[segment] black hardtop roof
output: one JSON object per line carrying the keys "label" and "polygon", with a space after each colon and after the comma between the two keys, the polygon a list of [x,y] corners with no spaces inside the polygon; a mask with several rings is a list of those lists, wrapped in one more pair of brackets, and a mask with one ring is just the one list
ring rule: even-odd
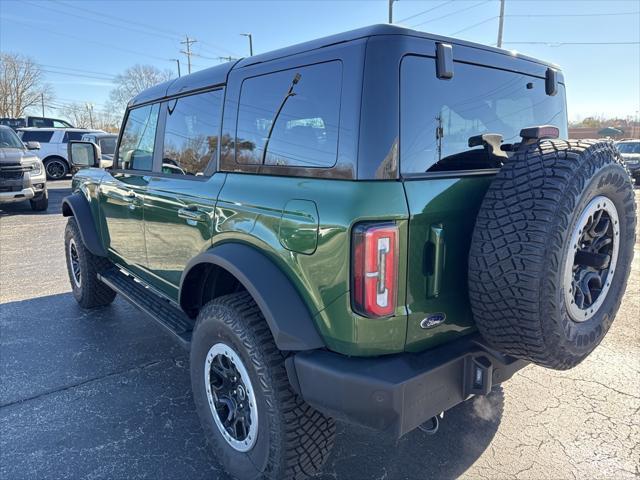
{"label": "black hardtop roof", "polygon": [[235,68],[241,68],[318,49],[367,37],[385,35],[400,35],[417,37],[447,43],[475,48],[532,62],[558,69],[557,65],[510,51],[476,43],[414,30],[396,25],[384,24],[377,24],[309,41],[219,65],[171,80],[152,87],[140,93],[129,102],[129,107],[190,91],[195,91],[218,85],[224,84],[230,71]]}

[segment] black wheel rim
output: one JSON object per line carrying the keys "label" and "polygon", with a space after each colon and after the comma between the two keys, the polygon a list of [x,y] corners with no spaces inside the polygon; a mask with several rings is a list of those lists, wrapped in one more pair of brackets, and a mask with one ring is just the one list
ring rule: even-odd
{"label": "black wheel rim", "polygon": [[47,163],[46,168],[47,173],[49,177],[54,179],[58,179],[63,177],[65,173],[65,168],[63,164],[59,161],[54,160]]}
{"label": "black wheel rim", "polygon": [[565,298],[569,314],[574,321],[581,322],[588,320],[595,315],[605,299],[611,285],[615,271],[619,247],[619,220],[616,208],[612,201],[604,196],[597,196],[586,206],[575,225],[570,241],[565,269],[564,284]]}
{"label": "black wheel rim", "polygon": [[69,242],[69,259],[73,280],[76,286],[79,287],[81,286],[81,272],[79,256],[75,241],[72,238]]}
{"label": "black wheel rim", "polygon": [[229,445],[239,451],[249,451],[253,446],[257,436],[257,408],[254,392],[247,371],[238,355],[227,345],[219,342],[210,349],[205,362],[205,384],[208,402],[217,427]]}

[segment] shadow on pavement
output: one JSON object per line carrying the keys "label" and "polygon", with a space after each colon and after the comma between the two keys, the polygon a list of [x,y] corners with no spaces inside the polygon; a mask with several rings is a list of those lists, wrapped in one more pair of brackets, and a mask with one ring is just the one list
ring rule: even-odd
{"label": "shadow on pavement", "polygon": [[[0,336],[2,393],[0,397],[0,473],[3,478],[55,478],[66,477],[227,479],[205,442],[193,405],[189,377],[188,355],[141,313],[118,298],[111,306],[90,311],[80,310],[70,293],[4,303],[0,310]],[[447,413],[436,436],[430,436],[416,429],[398,441],[369,430],[339,423],[334,450],[318,479],[453,479],[463,473],[488,447],[500,423],[504,399],[502,390],[498,387],[489,397],[470,400]]]}

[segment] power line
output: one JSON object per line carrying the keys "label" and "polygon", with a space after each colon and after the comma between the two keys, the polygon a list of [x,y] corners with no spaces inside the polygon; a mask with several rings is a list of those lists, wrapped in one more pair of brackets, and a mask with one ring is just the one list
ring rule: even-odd
{"label": "power line", "polygon": [[[124,18],[118,17],[104,12],[100,12],[86,8],[86,1],[82,6],[82,11],[85,12],[90,13],[96,16],[110,18],[117,21],[121,23],[127,23],[132,25],[136,25],[157,32],[164,32],[169,35],[176,39],[180,39],[183,35],[180,33],[165,29],[158,28],[158,27]],[[63,5],[71,9],[77,10],[77,5],[71,5],[63,1],[58,0],[55,2],[59,5]]]}
{"label": "power line", "polygon": [[496,16],[493,16],[474,24],[457,31],[447,35],[449,36],[453,36],[463,32],[469,30],[493,20],[500,17]]}
{"label": "power line", "polygon": [[401,23],[406,21],[417,17],[430,12],[448,4],[453,3],[454,0],[448,0],[436,6],[418,13],[402,19],[395,22],[393,23]]}
{"label": "power line", "polygon": [[640,11],[634,11],[632,12],[627,12],[605,13],[584,13],[562,14],[514,14],[504,15],[507,17],[542,17],[546,18],[553,17],[590,17],[613,16],[617,16],[636,15],[640,14]]}
{"label": "power line", "polygon": [[411,26],[411,28],[415,28],[422,25],[449,17],[465,11],[467,11],[493,1],[494,0],[487,0],[480,2],[471,6],[460,9],[436,18],[430,19],[420,23]]}
{"label": "power line", "polygon": [[109,26],[124,29],[131,32],[131,31],[153,36],[170,39],[175,41],[176,37],[163,34],[162,33],[145,31],[126,26],[116,23],[108,22],[104,20],[90,17],[81,14],[85,9],[81,10],[61,4],[59,5],[73,10],[73,12],[69,12],[64,10],[61,10],[40,4],[36,4],[26,0],[22,2],[35,7],[39,9],[43,8],[53,12],[67,16],[71,16],[85,20],[90,20],[91,22],[100,23]]}
{"label": "power line", "polygon": [[640,45],[640,41],[624,41],[618,42],[614,41],[608,42],[564,42],[542,41],[516,41],[512,42],[504,42],[504,44],[519,45],[544,45],[553,47],[557,46],[572,45]]}
{"label": "power line", "polygon": [[[84,43],[92,43],[107,48],[141,56],[163,61],[168,61],[169,59],[160,57],[137,51],[104,43],[65,33],[58,32],[53,30],[47,29],[38,24],[37,26],[38,30],[44,31],[56,35],[73,39],[78,40]],[[21,23],[33,27],[34,23],[24,19],[12,19],[12,22]]]}

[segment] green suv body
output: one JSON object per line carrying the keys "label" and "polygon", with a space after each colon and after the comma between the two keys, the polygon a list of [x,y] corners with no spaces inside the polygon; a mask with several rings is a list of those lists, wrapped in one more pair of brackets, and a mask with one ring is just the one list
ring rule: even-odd
{"label": "green suv body", "polygon": [[[497,49],[385,25],[370,27],[225,64],[164,83],[137,95],[128,106],[111,169],[83,168],[73,178],[73,194],[63,203],[63,213],[74,221],[68,232],[67,255],[74,294],[83,307],[109,303],[116,291],[149,313],[191,348],[193,392],[206,429],[226,468],[242,478],[298,478],[317,471],[331,445],[333,417],[385,430],[400,436],[473,394],[484,394],[526,364],[527,355],[505,355],[488,346],[478,334],[469,295],[469,253],[476,220],[484,197],[508,156],[544,135],[520,142],[523,127],[552,125],[555,137],[568,137],[563,75],[555,66]],[[297,460],[270,457],[280,425],[268,408],[285,409],[288,401],[311,409],[301,421],[323,432]],[[99,152],[94,145],[73,142],[69,148],[74,166],[97,166]],[[280,382],[292,396],[270,403],[269,382]],[[502,135],[503,146],[497,145],[486,133]],[[262,462],[241,463],[256,454]],[[260,411],[261,396],[270,407]],[[220,394],[229,381],[230,394]]]}

